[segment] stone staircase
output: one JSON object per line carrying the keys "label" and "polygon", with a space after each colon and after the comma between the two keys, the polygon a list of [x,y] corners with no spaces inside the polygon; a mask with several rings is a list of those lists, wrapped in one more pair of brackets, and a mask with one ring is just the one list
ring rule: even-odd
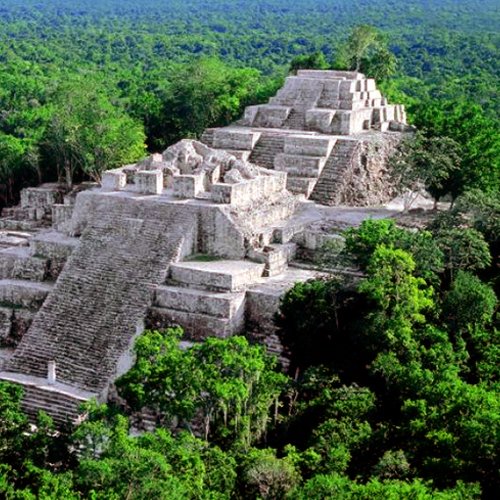
{"label": "stone staircase", "polygon": [[164,281],[170,263],[179,259],[184,239],[195,224],[195,215],[168,205],[152,206],[148,213],[138,213],[135,204],[112,204],[94,211],[81,238],[80,245],[74,250],[56,284],[11,359],[6,363],[5,371],[24,374],[42,378],[46,377],[48,361],[56,361],[57,379],[74,387],[97,393],[106,389],[109,381],[117,372],[122,361],[121,356],[127,352],[135,335],[142,330],[144,318],[152,300],[153,288]]}
{"label": "stone staircase", "polygon": [[353,157],[359,144],[356,140],[339,138],[336,143],[332,152],[319,178],[311,195],[311,199],[325,205],[333,205],[340,204],[337,195],[339,191],[339,185],[343,182],[345,174],[351,166]]}
{"label": "stone staircase", "polygon": [[292,109],[287,119],[284,124],[283,128],[287,129],[300,130],[306,130],[306,125],[305,112],[296,109]]}
{"label": "stone staircase", "polygon": [[282,133],[272,133],[264,132],[254,148],[249,158],[249,161],[264,168],[274,169],[274,159],[278,154],[283,152],[285,137]]}
{"label": "stone staircase", "polygon": [[287,189],[293,193],[299,195],[303,195],[307,198],[311,193],[330,155],[336,141],[336,137],[328,136],[292,134],[285,137],[284,146],[284,153],[280,153],[275,157],[274,168],[279,171],[287,172]]}

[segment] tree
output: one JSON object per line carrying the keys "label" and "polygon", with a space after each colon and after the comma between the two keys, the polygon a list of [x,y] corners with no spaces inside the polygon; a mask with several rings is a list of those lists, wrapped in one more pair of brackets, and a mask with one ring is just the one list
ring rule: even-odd
{"label": "tree", "polygon": [[180,349],[179,342],[183,332],[180,328],[162,333],[148,330],[136,341],[135,350],[137,357],[134,367],[116,382],[121,394],[135,410],[146,407],[159,411],[168,422],[175,416],[188,426],[193,418],[201,416],[205,439],[236,442],[245,447],[263,435],[270,423],[270,408],[276,404],[287,380],[284,375],[274,370],[277,361],[267,355],[262,346],[251,346],[246,339],[237,336],[226,339],[210,338],[185,350]]}
{"label": "tree", "polygon": [[382,245],[401,249],[411,254],[416,265],[415,272],[416,276],[423,278],[429,283],[437,283],[439,274],[444,270],[444,254],[437,245],[431,232],[424,230],[416,232],[397,227],[395,221],[390,219],[367,219],[357,228],[350,228],[344,231],[345,243],[343,254],[344,259],[353,262],[363,270],[366,270],[377,246]]}
{"label": "tree", "polygon": [[214,58],[204,58],[182,67],[178,67],[171,77],[170,84],[163,103],[162,122],[157,125],[162,129],[155,133],[163,146],[167,146],[187,137],[199,138],[204,130],[209,127],[226,125],[239,116],[244,106],[250,104],[252,97],[259,93],[259,71],[252,69],[235,69]]}
{"label": "tree", "polygon": [[0,382],[0,462],[14,464],[18,462],[23,453],[24,435],[28,428],[28,422],[26,417],[19,408],[23,393],[22,387],[12,384],[4,382]]}
{"label": "tree", "polygon": [[491,287],[484,283],[477,277],[470,273],[459,270],[456,275],[450,290],[445,295],[443,306],[443,315],[449,327],[449,331],[459,331],[464,332],[470,329],[481,329],[491,324],[497,304],[497,298]]}
{"label": "tree", "polygon": [[460,194],[473,189],[479,189],[487,193],[498,194],[500,187],[500,141],[498,131],[498,120],[487,115],[481,107],[465,98],[440,99],[429,97],[421,101],[416,109],[414,123],[418,128],[426,130],[429,136],[438,137],[449,137],[461,146],[461,161],[460,168],[455,172],[452,193],[454,199]]}
{"label": "tree", "polygon": [[139,160],[145,155],[145,138],[142,126],[130,118],[101,91],[95,89],[96,82],[75,79],[61,86],[56,94],[53,116],[48,125],[42,144],[42,154],[46,161],[55,164],[60,178],[64,177],[64,181],[68,187],[72,186],[75,175],[99,181],[104,170]]}
{"label": "tree", "polygon": [[[292,289],[286,293],[281,301],[279,315],[276,319],[282,341],[286,347],[291,358],[291,367],[296,379],[301,370],[309,366],[326,362],[331,352],[332,343],[335,332],[332,327],[335,323],[335,310],[336,296],[341,284],[336,280],[312,280],[307,282],[296,283]],[[304,310],[310,311],[307,315],[302,314]]]}
{"label": "tree", "polygon": [[303,487],[295,491],[291,498],[298,500],[321,500],[325,498],[340,498],[348,500],[379,500],[407,498],[417,498],[421,500],[477,500],[480,496],[480,488],[475,484],[458,483],[455,487],[442,491],[433,490],[431,483],[426,483],[418,479],[408,482],[396,480],[381,481],[377,479],[372,479],[365,484],[359,483],[339,474],[317,475],[305,483]]}
{"label": "tree", "polygon": [[434,208],[437,208],[437,204],[440,198],[449,193],[458,192],[454,185],[457,181],[455,173],[461,170],[461,149],[458,143],[447,137],[432,137],[428,138],[420,132],[411,137],[403,139],[390,160],[391,175],[394,183],[401,191],[405,192],[405,209],[409,210],[416,196],[425,188],[433,197],[435,202]]}
{"label": "tree", "polygon": [[290,64],[290,73],[296,74],[298,70],[304,69],[323,70],[328,69],[329,65],[327,61],[323,52],[314,52],[316,53],[300,55],[293,58]]}
{"label": "tree", "polygon": [[5,205],[10,204],[16,201],[17,190],[25,183],[34,180],[39,180],[38,163],[35,152],[30,141],[21,139],[11,135],[0,132],[0,184],[3,188],[1,193],[0,204]]}
{"label": "tree", "polygon": [[401,355],[412,355],[415,347],[415,341],[412,330],[415,324],[425,323],[425,313],[434,307],[433,297],[433,289],[426,286],[426,282],[421,278],[415,277],[415,263],[410,254],[402,250],[380,245],[375,249],[367,269],[368,275],[359,285],[359,291],[367,295],[378,306],[369,317],[373,323],[372,329],[374,340],[378,339],[380,348]]}
{"label": "tree", "polygon": [[378,79],[384,79],[394,73],[396,66],[396,58],[388,49],[383,36],[377,29],[372,26],[366,25],[357,25],[351,32],[347,39],[339,48],[335,64],[338,69],[345,69],[349,70],[360,71],[366,74],[370,77]]}
{"label": "tree", "polygon": [[486,268],[490,265],[492,260],[488,245],[480,232],[472,228],[462,227],[464,228],[453,227],[439,230],[435,234],[435,239],[436,243],[443,253],[445,257],[445,267],[452,279],[457,270],[475,271]]}
{"label": "tree", "polygon": [[269,499],[286,498],[291,490],[298,485],[300,479],[300,475],[297,469],[289,457],[279,458],[276,457],[276,451],[272,449],[252,449],[242,458],[243,466],[243,483],[242,488],[246,498],[256,498]]}

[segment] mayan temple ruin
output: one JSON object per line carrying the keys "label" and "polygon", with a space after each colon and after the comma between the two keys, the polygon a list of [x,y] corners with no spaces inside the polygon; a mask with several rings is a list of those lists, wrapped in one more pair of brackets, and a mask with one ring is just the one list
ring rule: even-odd
{"label": "mayan temple ruin", "polygon": [[133,340],[147,327],[183,326],[186,341],[243,332],[265,343],[271,351],[280,354],[280,344],[272,324],[281,297],[294,283],[316,277],[317,271],[303,263],[329,239],[338,238],[339,231],[370,216],[370,209],[359,207],[381,207],[395,195],[387,174],[387,159],[407,128],[404,107],[388,104],[373,81],[356,72],[307,71],[288,77],[284,86],[268,104],[248,107],[242,119],[228,127],[206,130],[200,141],[185,140],[134,165],[128,165],[104,173],[101,185],[83,184],[69,193],[52,184],[23,190],[20,206],[6,209],[0,222],[0,347],[0,379],[22,384],[25,390],[23,409],[32,416],[42,408],[60,424],[77,416],[78,404],[93,397],[105,402],[113,390],[113,381],[131,367]]}

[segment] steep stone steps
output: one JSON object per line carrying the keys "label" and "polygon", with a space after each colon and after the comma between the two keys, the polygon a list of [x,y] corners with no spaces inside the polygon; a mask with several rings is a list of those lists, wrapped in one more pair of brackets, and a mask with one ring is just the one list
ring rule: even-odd
{"label": "steep stone steps", "polygon": [[274,161],[277,155],[283,152],[285,138],[283,135],[277,134],[263,133],[254,148],[249,158],[250,162],[265,168],[274,169]]}
{"label": "steep stone steps", "polygon": [[306,124],[306,115],[304,111],[299,111],[295,109],[292,109],[288,117],[283,126],[283,128],[287,129],[298,130],[302,131],[307,129]]}
{"label": "steep stone steps", "polygon": [[343,182],[345,174],[350,167],[354,155],[359,144],[356,140],[338,139],[317,183],[311,195],[311,199],[317,201],[322,204],[329,205],[333,205],[338,204],[338,191],[339,185]]}
{"label": "steep stone steps", "polygon": [[151,204],[148,213],[138,213],[137,205],[124,202],[94,210],[78,246],[71,255],[53,290],[50,294],[12,357],[6,365],[9,371],[44,377],[50,360],[56,362],[57,378],[67,384],[97,393],[106,389],[109,379],[115,374],[120,357],[128,351],[134,336],[142,330],[143,319],[152,300],[152,288],[165,280],[168,267],[171,262],[179,259],[183,242],[196,223],[194,214],[171,205]]}

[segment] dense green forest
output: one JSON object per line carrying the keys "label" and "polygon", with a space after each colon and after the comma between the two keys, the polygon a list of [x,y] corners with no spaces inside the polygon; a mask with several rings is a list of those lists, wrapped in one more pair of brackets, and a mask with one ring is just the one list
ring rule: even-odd
{"label": "dense green forest", "polygon": [[[211,339],[185,350],[179,349],[180,330],[144,333],[136,343],[137,364],[116,383],[125,404],[120,407],[89,405],[83,425],[56,431],[47,415],[40,415],[37,429],[32,429],[19,407],[21,389],[0,383],[0,496],[12,499],[128,498],[203,499],[241,498],[344,499],[454,499],[495,498],[500,486],[498,453],[500,442],[498,305],[500,229],[499,41],[500,11],[497,0],[244,0],[99,0],[0,0],[0,207],[15,203],[23,186],[56,179],[69,185],[84,179],[99,180],[101,172],[162,149],[184,137],[198,137],[207,126],[223,125],[238,117],[246,105],[268,100],[289,72],[301,67],[348,68],[355,61],[368,75],[381,77],[380,86],[392,101],[404,103],[420,132],[402,144],[393,161],[394,173],[405,188],[422,181],[435,199],[450,196],[452,208],[435,214],[422,231],[403,229],[391,221],[368,221],[344,234],[344,248],[324,247],[316,265],[328,269],[345,263],[362,271],[363,279],[347,283],[335,278],[296,285],[284,298],[276,322],[292,363],[286,372],[261,348],[243,338]],[[144,407],[157,412],[156,431],[132,434],[133,412]],[[364,32],[374,36],[370,51],[356,55],[352,37]]]}
{"label": "dense green forest", "polygon": [[245,105],[265,101],[281,84],[295,58],[319,52],[327,66],[336,65],[340,48],[355,25],[368,24],[378,28],[390,54],[396,61],[393,74],[380,84],[392,100],[407,104],[413,122],[439,136],[448,135],[465,145],[465,155],[477,168],[478,150],[489,167],[469,177],[484,177],[476,187],[498,187],[498,139],[499,13],[496,1],[411,0],[404,2],[377,0],[298,0],[292,4],[283,0],[249,1],[175,1],[146,0],[139,4],[135,1],[1,0],[0,5],[0,168],[1,200],[3,205],[15,203],[20,187],[44,180],[98,178],[100,171],[138,158],[148,151],[160,151],[182,137],[199,135],[206,126],[224,124],[238,117]]}

